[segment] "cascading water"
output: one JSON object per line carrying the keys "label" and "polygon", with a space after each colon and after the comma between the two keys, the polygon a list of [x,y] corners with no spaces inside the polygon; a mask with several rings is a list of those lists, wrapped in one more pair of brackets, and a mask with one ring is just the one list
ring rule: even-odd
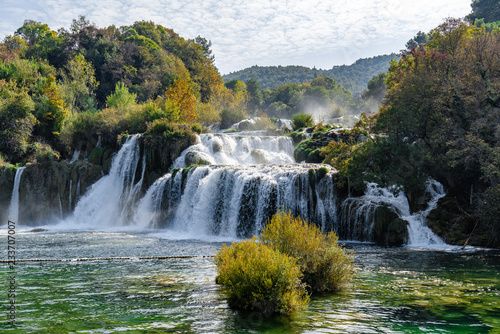
{"label": "cascading water", "polygon": [[263,223],[280,208],[290,209],[292,213],[314,222],[328,230],[336,227],[336,197],[333,182],[333,170],[323,165],[294,165],[236,166],[207,166],[191,168],[188,172],[179,172],[167,175],[157,181],[149,190],[139,205],[135,219],[138,226],[165,227],[192,236],[202,236],[213,235],[231,237],[247,237],[259,233]]}
{"label": "cascading water", "polygon": [[19,167],[16,171],[11,199],[9,207],[8,216],[8,220],[12,221],[13,222],[18,223],[19,211],[19,190],[21,178],[23,172],[26,167]]}
{"label": "cascading water", "polygon": [[[137,135],[129,137],[113,159],[110,172],[91,187],[75,206],[73,220],[79,224],[94,226],[118,226],[129,224],[139,228],[161,228],[191,237],[218,236],[233,238],[247,237],[260,232],[264,223],[280,208],[289,209],[293,213],[317,224],[325,230],[335,230],[342,239],[372,241],[375,209],[382,205],[388,206],[408,223],[409,245],[442,245],[442,240],[435,236],[425,224],[425,218],[445,193],[443,187],[435,181],[429,181],[427,189],[431,198],[426,210],[411,215],[406,197],[401,193],[396,196],[389,190],[370,183],[364,196],[345,200],[340,211],[333,178],[335,171],[328,166],[316,164],[295,164],[293,157],[293,143],[289,137],[249,136],[218,134],[205,134],[198,137],[198,143],[185,150],[174,163],[172,172],[158,179],[147,191],[141,200],[137,201],[145,177],[146,157],[142,155],[141,178],[136,184],[135,177],[141,158]],[[193,161],[202,161],[208,166],[197,166],[187,169],[176,169],[191,165]]]}
{"label": "cascading water", "polygon": [[70,164],[73,163],[79,159],[80,151],[81,150],[76,149],[78,150],[75,150],[72,157],[70,161]]}
{"label": "cascading water", "polygon": [[136,170],[140,159],[138,139],[138,134],[127,138],[122,147],[113,158],[109,174],[104,176],[92,186],[87,192],[78,202],[74,210],[73,221],[79,224],[106,226],[123,224],[123,209],[128,207],[133,199],[131,195],[133,191]]}
{"label": "cascading water", "polygon": [[176,160],[173,165],[174,168],[184,168],[190,165],[198,159],[201,159],[210,164],[215,165],[231,165],[254,164],[287,164],[294,163],[293,153],[294,147],[291,138],[278,136],[236,136],[220,134],[205,134],[198,136],[198,143],[185,150]]}
{"label": "cascading water", "polygon": [[339,226],[339,232],[342,237],[352,240],[372,241],[373,231],[375,220],[375,211],[380,206],[385,205],[393,209],[396,214],[402,219],[408,222],[408,245],[413,246],[441,246],[446,244],[426,226],[425,221],[427,216],[432,210],[436,208],[438,200],[446,195],[443,186],[438,182],[434,180],[429,180],[426,185],[426,191],[430,194],[431,198],[426,209],[412,214],[406,197],[401,190],[396,196],[391,189],[379,187],[376,183],[368,183],[365,195],[357,198],[348,198],[342,204],[341,208],[342,214]]}

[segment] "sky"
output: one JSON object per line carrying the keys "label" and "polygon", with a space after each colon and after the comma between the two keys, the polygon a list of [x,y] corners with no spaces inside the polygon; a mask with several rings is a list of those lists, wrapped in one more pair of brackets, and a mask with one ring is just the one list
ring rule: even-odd
{"label": "sky", "polygon": [[255,65],[261,66],[294,65],[329,69],[336,65],[351,64],[358,59],[397,52],[404,49],[405,43],[419,31],[427,32],[439,25],[446,17],[463,17],[471,12],[470,0],[272,0],[253,0],[245,1],[223,0],[29,0],[0,0],[0,39],[13,34],[23,23],[26,18],[48,24],[51,29],[69,28],[73,20],[83,15],[98,27],[129,25],[142,20],[152,21],[172,29],[184,38],[203,37],[211,41],[216,66],[223,75]]}

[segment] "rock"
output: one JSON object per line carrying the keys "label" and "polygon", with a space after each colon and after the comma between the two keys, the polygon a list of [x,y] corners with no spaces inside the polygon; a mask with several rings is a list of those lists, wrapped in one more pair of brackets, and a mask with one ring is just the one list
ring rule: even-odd
{"label": "rock", "polygon": [[[40,223],[41,221],[50,222],[55,218],[61,218],[71,212],[78,199],[78,196],[84,194],[86,189],[102,177],[102,170],[99,166],[82,161],[78,161],[72,164],[64,162],[58,162],[28,165],[23,174],[21,180],[19,193],[20,199],[20,206],[19,219],[22,224],[27,225]],[[79,193],[77,192],[78,184],[80,185]],[[70,205],[70,195],[71,197],[71,208]]]}
{"label": "rock", "polygon": [[211,165],[211,164],[206,158],[202,157],[200,153],[190,151],[192,152],[187,152],[185,156],[185,162],[186,166],[199,165]]}
{"label": "rock", "polygon": [[214,141],[212,145],[212,151],[215,153],[221,152],[223,149],[223,148],[222,144],[216,141]]}
{"label": "rock", "polygon": [[264,164],[268,163],[265,155],[264,151],[259,149],[254,149],[251,151],[251,155],[257,164]]}
{"label": "rock", "polygon": [[[426,223],[431,229],[447,243],[459,245],[463,245],[468,238],[474,227],[475,223],[471,218],[461,213],[458,207],[455,199],[449,196],[445,196],[438,201],[437,207],[428,214]],[[481,242],[475,242],[475,238],[472,238],[469,242],[469,244],[484,246]]]}
{"label": "rock", "polygon": [[8,209],[9,209],[12,192],[16,170],[13,165],[6,165],[0,167],[0,218],[2,222],[7,222],[8,217]]}
{"label": "rock", "polygon": [[30,232],[44,232],[49,230],[42,228],[41,228],[35,228],[29,231]]}
{"label": "rock", "polygon": [[387,206],[384,205],[377,208],[375,214],[374,241],[380,245],[398,246],[407,242],[408,238],[408,232],[407,228],[408,222],[398,217],[396,213]]}

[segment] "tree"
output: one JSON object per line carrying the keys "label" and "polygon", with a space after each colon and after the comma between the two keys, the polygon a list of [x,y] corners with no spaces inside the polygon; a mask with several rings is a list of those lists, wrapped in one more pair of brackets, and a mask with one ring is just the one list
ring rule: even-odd
{"label": "tree", "polygon": [[132,106],[136,104],[137,94],[130,93],[128,89],[123,82],[116,83],[115,92],[107,97],[106,102],[108,107],[113,107],[117,109],[125,109]]}
{"label": "tree", "polygon": [[12,162],[21,160],[27,152],[34,125],[36,124],[36,120],[32,113],[35,108],[34,102],[26,92],[15,92],[0,86],[0,151],[5,154],[8,160]]}
{"label": "tree", "polygon": [[199,44],[202,47],[204,56],[213,64],[215,60],[215,58],[213,54],[212,55],[212,50],[210,49],[212,45],[211,41],[208,40],[200,36],[197,36],[195,39],[195,43]]}
{"label": "tree", "polygon": [[493,22],[500,21],[500,3],[496,0],[473,0],[471,4],[472,11],[466,18],[473,22],[477,19],[484,19],[485,22]]}
{"label": "tree", "polygon": [[263,101],[262,94],[259,83],[256,79],[252,78],[251,78],[246,81],[246,88],[249,96],[248,103],[248,109],[250,113],[254,113],[260,108]]}
{"label": "tree", "polygon": [[50,30],[49,26],[33,20],[25,20],[23,26],[18,29],[15,33],[15,35],[21,37],[26,42],[25,57],[30,58],[45,59],[51,57],[53,53],[57,52],[62,41],[57,35],[55,31]]}
{"label": "tree", "polygon": [[[469,208],[471,215],[477,208],[480,203],[470,204],[471,187],[479,194],[499,183],[498,177],[486,172],[499,168],[495,153],[500,142],[496,128],[500,117],[500,79],[498,69],[500,65],[500,36],[483,31],[478,31],[462,20],[449,20],[433,30],[427,48],[420,50],[413,49],[409,54],[403,56],[399,62],[393,62],[388,72],[388,90],[386,99],[377,120],[377,126],[385,132],[390,143],[399,143],[398,148],[391,151],[403,150],[408,145],[422,152],[418,162],[420,170],[444,183],[450,194],[456,195],[463,208]],[[400,162],[400,170],[403,175],[407,166],[416,164],[410,156]]]}
{"label": "tree", "polygon": [[387,73],[381,73],[373,77],[370,81],[367,86],[367,90],[363,91],[362,97],[365,101],[370,102],[368,101],[373,101],[379,104],[381,103],[386,92],[387,91],[385,81],[387,78]]}
{"label": "tree", "polygon": [[181,79],[175,81],[171,87],[167,88],[166,95],[167,99],[165,103],[165,106],[169,119],[176,122],[185,123],[190,123],[197,119],[196,108],[196,99],[194,91],[187,81]]}
{"label": "tree", "polygon": [[91,63],[85,60],[84,56],[80,54],[76,56],[66,65],[65,69],[60,71],[61,81],[60,89],[64,100],[69,109],[72,113],[86,110],[94,108],[95,104],[94,97],[94,91],[97,87],[99,83],[95,80],[95,71]]}
{"label": "tree", "polygon": [[419,31],[416,35],[416,36],[409,40],[406,44],[406,49],[409,51],[413,48],[419,47],[421,45],[426,45],[428,40],[429,40],[429,36],[425,33],[421,31]]}

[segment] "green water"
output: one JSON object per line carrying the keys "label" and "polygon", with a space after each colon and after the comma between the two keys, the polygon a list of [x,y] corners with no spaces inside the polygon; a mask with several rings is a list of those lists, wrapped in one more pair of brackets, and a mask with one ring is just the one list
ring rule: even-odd
{"label": "green water", "polygon": [[[349,246],[357,252],[355,279],[350,289],[338,295],[313,297],[308,308],[289,317],[279,317],[264,319],[257,314],[236,312],[229,309],[214,280],[215,268],[210,257],[156,260],[106,260],[87,262],[17,262],[16,267],[16,302],[17,310],[15,328],[7,324],[7,282],[9,270],[4,263],[1,269],[0,277],[4,287],[0,304],[0,332],[5,333],[228,333],[500,333],[500,251],[441,252],[409,253],[403,248],[382,249],[372,245],[354,244]],[[17,258],[66,258],[163,256],[178,255],[212,255],[222,242],[169,239],[168,234],[129,232],[45,232],[39,233],[17,232]],[[3,233],[0,238],[6,246],[7,234]],[[391,253],[365,253],[377,251],[394,251]],[[7,258],[4,250],[1,258]]]}

